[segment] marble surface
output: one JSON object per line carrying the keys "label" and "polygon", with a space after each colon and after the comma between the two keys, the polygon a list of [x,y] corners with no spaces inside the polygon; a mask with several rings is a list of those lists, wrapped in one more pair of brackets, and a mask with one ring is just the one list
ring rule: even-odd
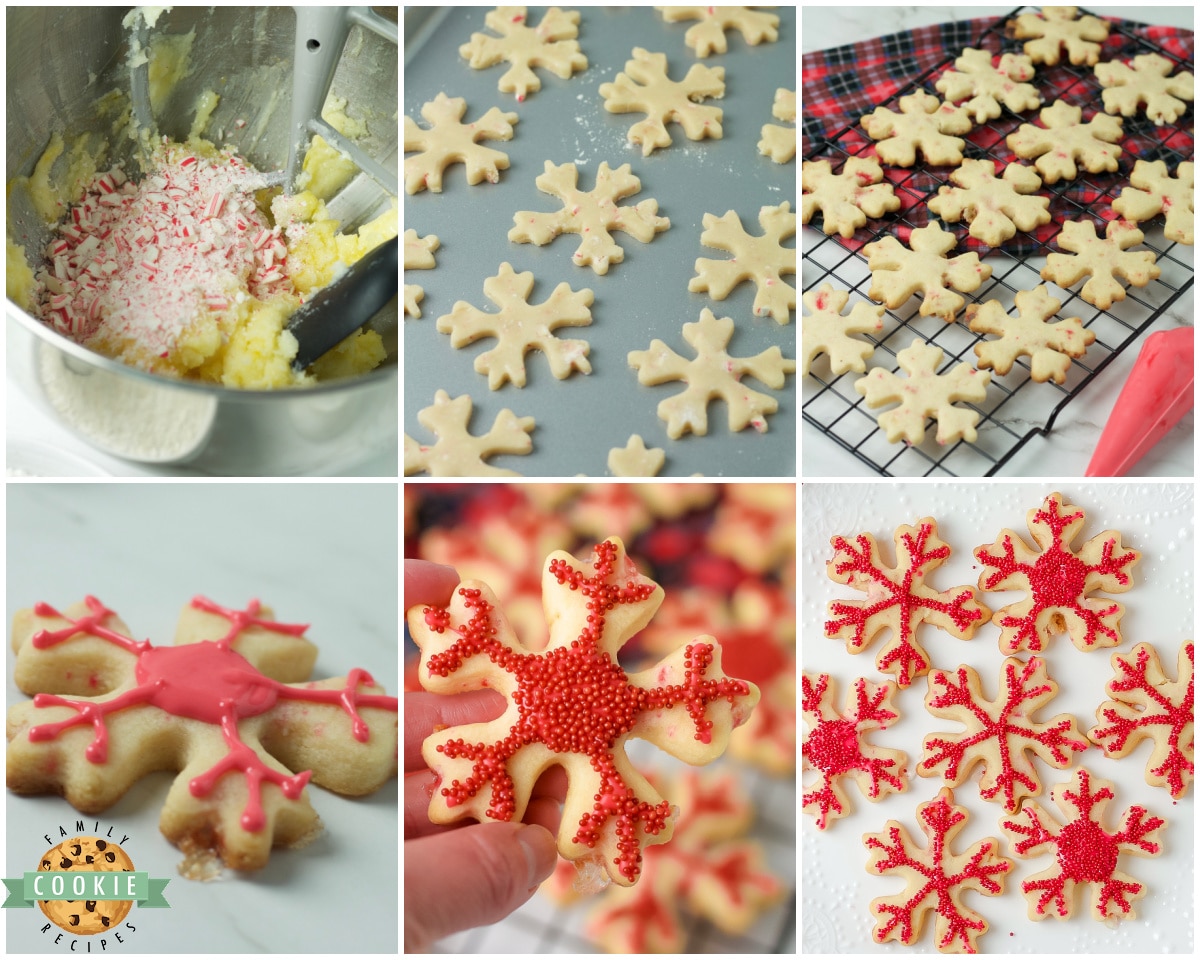
{"label": "marble surface", "polygon": [[[1082,476],[1118,396],[1137,357],[1141,339],[1128,348],[1058,416],[1051,437],[1035,436],[1001,470],[1001,476]],[[922,25],[1011,13],[1013,7],[805,7],[802,12],[801,47],[806,53]],[[1194,416],[1190,413],[1133,468],[1135,476],[1191,476],[1194,472]],[[802,462],[804,476],[875,476],[875,472],[806,422],[802,431]],[[1194,28],[1194,8],[1184,7],[1139,7],[1132,19],[1143,22]],[[1194,290],[1189,290],[1151,326],[1149,332],[1194,324]],[[1184,259],[1187,268],[1195,268],[1191,248],[1176,247],[1173,254]],[[1118,16],[1129,15],[1124,8],[1088,8],[1098,15]],[[802,227],[801,247],[822,237],[822,233]],[[1148,241],[1161,234],[1161,228],[1147,229]],[[1042,260],[1031,258],[1029,263],[1040,268]],[[817,280],[804,280],[804,288]]]}
{"label": "marble surface", "polygon": [[[6,492],[7,523],[6,616],[41,599],[61,607],[91,592],[120,614],[138,639],[171,643],[179,610],[196,593],[238,608],[257,596],[284,621],[311,623],[307,636],[320,648],[313,677],[341,676],[356,665],[366,669],[391,692],[399,685],[397,494],[395,483],[357,484],[33,483],[9,480]],[[306,789],[326,829],[304,850],[274,850],[269,866],[254,875],[227,871],[220,880],[204,883],[185,880],[175,872],[182,855],[159,834],[157,819],[173,777],[163,772],[144,779],[99,818],[85,818],[88,831],[97,822],[130,837],[124,847],[140,871],[172,879],[165,891],[171,910],[132,909],[120,944],[109,938],[106,953],[395,953],[398,949],[398,814],[396,780],[370,796],[352,801],[312,785]],[[43,837],[74,828],[79,816],[62,798],[6,795],[5,876],[20,876],[48,848]],[[68,951],[70,937],[57,944],[42,929],[40,910],[5,910],[7,954]],[[7,651],[7,704],[27,700],[11,681],[14,653]]]}

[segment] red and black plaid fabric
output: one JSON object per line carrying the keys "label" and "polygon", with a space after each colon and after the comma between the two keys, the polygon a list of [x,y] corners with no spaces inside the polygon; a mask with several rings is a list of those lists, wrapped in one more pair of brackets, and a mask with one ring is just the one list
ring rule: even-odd
{"label": "red and black plaid fabric", "polygon": [[[803,110],[802,149],[805,160],[828,159],[836,172],[848,156],[875,156],[872,142],[857,121],[881,104],[895,110],[897,97],[920,89],[940,97],[933,84],[966,47],[985,48],[996,54],[1023,51],[1023,41],[1013,39],[1006,18],[986,18],[929,26],[803,56]],[[1125,134],[1119,172],[1099,175],[1083,172],[1073,181],[1062,181],[1038,193],[1051,195],[1051,222],[1031,234],[1019,233],[999,248],[1017,255],[1041,254],[1066,220],[1115,218],[1109,206],[1127,183],[1136,159],[1164,160],[1171,171],[1194,155],[1194,112],[1191,105],[1175,125],[1155,126],[1141,111],[1123,120]],[[902,204],[900,210],[858,232],[863,237],[840,241],[856,250],[886,227],[906,241],[911,228],[923,226],[931,219],[925,203],[948,178],[953,168],[927,166],[919,153],[917,164],[908,169],[882,165]],[[1153,51],[1178,62],[1180,71],[1194,69],[1194,32],[1177,28],[1150,26],[1107,18],[1112,28],[1102,48],[1100,61],[1128,60]],[[1089,66],[1072,66],[1065,59],[1056,66],[1037,65],[1033,82],[1047,107],[1057,99],[1082,107],[1085,122],[1102,109],[1101,88]],[[1023,123],[1036,123],[1037,109],[1017,115],[1004,108],[1000,117],[978,126],[966,136],[965,157],[994,159],[999,174],[1015,157],[1004,140]],[[967,223],[947,224],[967,249],[985,252],[990,248],[967,235]]]}

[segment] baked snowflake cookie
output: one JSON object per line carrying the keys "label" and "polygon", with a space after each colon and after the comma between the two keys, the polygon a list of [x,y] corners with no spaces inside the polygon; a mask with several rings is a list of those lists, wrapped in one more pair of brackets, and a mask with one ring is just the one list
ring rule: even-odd
{"label": "baked snowflake cookie", "polygon": [[1032,167],[1014,163],[1007,164],[1001,177],[996,177],[993,161],[967,159],[949,175],[953,186],[943,185],[928,203],[929,209],[947,222],[967,221],[970,225],[969,235],[995,248],[1016,234],[1017,230],[1030,231],[1050,222],[1049,197],[1033,196],[1042,186],[1041,179]]}
{"label": "baked snowflake cookie", "polygon": [[1080,318],[1072,317],[1049,323],[1062,304],[1050,295],[1044,284],[1029,291],[1020,291],[1015,294],[1016,315],[1009,315],[997,299],[967,308],[968,325],[973,332],[993,334],[1001,339],[980,342],[973,348],[978,358],[978,367],[991,369],[1002,376],[1008,373],[1019,356],[1030,356],[1030,378],[1036,382],[1053,381],[1061,385],[1064,381],[1072,359],[1084,356],[1088,346],[1095,341],[1095,333],[1085,328]]}
{"label": "baked snowflake cookie", "polygon": [[879,944],[894,940],[909,946],[917,942],[929,913],[934,913],[935,946],[942,953],[978,953],[980,937],[990,928],[986,919],[964,904],[964,894],[972,890],[988,896],[1000,895],[1013,862],[1000,854],[1000,842],[994,837],[983,838],[957,855],[951,851],[969,816],[965,809],[955,805],[952,789],[942,788],[934,800],[917,806],[918,826],[929,842],[923,850],[916,846],[906,829],[898,821],[888,820],[884,832],[863,835],[863,842],[869,854],[867,871],[881,876],[894,875],[903,878],[907,885],[901,893],[874,899],[869,907],[876,920],[872,935]]}
{"label": "baked snowflake cookie", "polygon": [[1137,748],[1143,740],[1150,740],[1152,747],[1146,766],[1146,783],[1167,788],[1173,798],[1178,799],[1185,795],[1194,776],[1194,643],[1189,640],[1179,648],[1176,680],[1168,680],[1154,646],[1140,643],[1128,653],[1114,653],[1111,660],[1115,677],[1106,685],[1111,698],[1096,710],[1097,726],[1088,731],[1088,737],[1111,757],[1124,757]]}
{"label": "baked snowflake cookie", "polygon": [[948,258],[947,254],[954,249],[957,239],[953,233],[946,231],[936,222],[911,230],[908,248],[891,235],[863,247],[872,275],[872,283],[867,296],[893,310],[901,306],[914,294],[923,294],[920,316],[936,316],[952,324],[966,299],[953,291],[973,292],[991,277],[992,267],[980,261],[978,254],[971,252]]}
{"label": "baked snowflake cookie", "polygon": [[864,735],[875,729],[883,729],[900,717],[892,700],[898,688],[891,680],[877,685],[863,678],[856,679],[847,693],[844,711],[836,706],[836,685],[829,675],[803,673],[802,682],[804,720],[810,728],[802,743],[803,768],[817,771],[821,780],[803,793],[803,811],[815,817],[817,829],[825,830],[831,822],[853,812],[841,780],[852,778],[866,799],[876,802],[891,793],[904,792],[909,786],[906,772],[907,758],[904,752],[867,743]]}
{"label": "baked snowflake cookie", "polygon": [[1104,240],[1097,237],[1094,223],[1090,220],[1065,222],[1057,240],[1059,248],[1068,252],[1050,253],[1040,276],[1066,290],[1085,276],[1091,276],[1079,292],[1082,298],[1103,311],[1126,298],[1125,288],[1117,278],[1122,277],[1135,287],[1145,287],[1161,273],[1152,250],[1128,251],[1144,240],[1144,235],[1135,224],[1121,220],[1110,221],[1106,227]]}
{"label": "baked snowflake cookie", "polygon": [[885,107],[877,107],[872,113],[861,117],[861,126],[876,143],[875,152],[882,161],[894,166],[911,167],[916,161],[916,152],[919,148],[928,164],[954,166],[962,161],[965,141],[956,135],[969,132],[975,126],[966,110],[941,101],[936,97],[921,91],[899,98],[899,114]]}
{"label": "baked snowflake cookie", "polygon": [[985,696],[979,675],[972,667],[960,666],[956,673],[934,670],[928,676],[927,710],[936,717],[952,720],[963,725],[962,733],[928,735],[924,742],[924,756],[916,770],[921,777],[942,776],[947,784],[955,788],[965,781],[975,767],[981,765],[980,792],[983,799],[1000,801],[1008,813],[1015,813],[1024,797],[1041,795],[1042,785],[1027,753],[1034,753],[1053,768],[1064,769],[1072,764],[1073,753],[1085,750],[1088,745],[1073,716],[1061,714],[1044,721],[1033,719],[1035,714],[1057,695],[1058,685],[1048,677],[1045,660],[1032,656],[1026,663],[1011,657],[1001,665],[999,696],[993,701]]}
{"label": "baked snowflake cookie", "polygon": [[875,662],[879,672],[894,674],[901,689],[931,670],[928,655],[916,640],[916,632],[921,623],[929,623],[965,641],[988,619],[989,609],[978,601],[975,587],[964,585],[937,592],[930,583],[930,574],[950,557],[950,546],[939,538],[936,520],[926,516],[914,526],[902,525],[895,531],[896,566],[888,566],[882,558],[879,545],[871,533],[858,534],[853,543],[838,534],[830,540],[835,552],[826,569],[830,579],[868,594],[865,600],[831,600],[824,629],[826,637],[845,641],[848,653],[856,654],[868,649],[881,634],[889,635]]}
{"label": "baked snowflake cookie", "polygon": [[973,553],[983,567],[977,586],[986,591],[1028,590],[1028,598],[1000,607],[992,616],[992,622],[1001,628],[999,647],[1008,656],[1024,650],[1036,653],[1044,651],[1051,638],[1064,632],[1081,651],[1119,645],[1122,639],[1118,628],[1125,608],[1119,602],[1091,594],[1126,592],[1133,584],[1131,572],[1142,554],[1122,546],[1120,533],[1107,529],[1075,548],[1073,542],[1086,524],[1084,510],[1064,502],[1062,494],[1054,493],[1026,514],[1028,529],[1037,547],[1031,548],[1019,534],[1005,528],[993,544],[978,547]]}
{"label": "baked snowflake cookie", "polygon": [[567,771],[568,783],[557,850],[565,859],[594,861],[617,885],[630,886],[641,875],[643,847],[671,840],[675,818],[673,808],[630,763],[624,748],[629,738],[643,738],[692,765],[709,762],[724,753],[732,729],[745,721],[759,699],[758,689],[721,671],[721,648],[711,636],[699,636],[650,669],[629,675],[618,662],[619,650],[651,620],[663,600],[663,589],[637,571],[617,537],[598,544],[586,561],[559,550],[547,558],[541,582],[551,641],[544,651],[532,654],[516,636],[488,586],[476,580],[460,583],[448,607],[415,606],[406,613],[410,631],[422,654],[417,675],[424,689],[444,695],[485,688],[501,691],[509,702],[503,714],[491,722],[449,727],[425,739],[421,755],[440,780],[430,800],[429,817],[436,824],[466,819],[513,821],[522,818],[538,775],[558,764]]}
{"label": "baked snowflake cookie", "polygon": [[309,843],[323,828],[309,798],[308,782],[351,797],[379,790],[397,771],[397,699],[386,695],[365,670],[355,668],[344,677],[308,682],[318,651],[304,636],[307,626],[274,622],[271,610],[253,601],[243,610],[225,608],[199,596],[182,609],[173,647],[134,640],[125,624],[97,598],[89,597],[60,612],[43,602],[14,615],[12,646],[16,653],[15,683],[33,698],[8,710],[7,780],[10,790],[22,795],[59,794],[82,813],[97,814],[113,806],[142,776],[164,769],[177,773],[159,819],[162,833],[188,856],[184,875],[204,876],[217,858],[232,869],[249,870],[266,866],[272,846],[299,847]]}
{"label": "baked snowflake cookie", "polygon": [[1039,13],[1022,14],[1010,22],[1014,38],[1029,40],[1024,45],[1025,52],[1034,62],[1053,66],[1059,63],[1061,52],[1065,49],[1071,65],[1094,64],[1099,60],[1103,41],[1108,37],[1109,23],[1088,14],[1077,18],[1078,8],[1071,6],[1047,6]]}
{"label": "baked snowflake cookie", "polygon": [[1134,58],[1129,64],[1116,61],[1097,64],[1094,68],[1096,78],[1103,88],[1102,97],[1106,113],[1134,116],[1139,105],[1144,104],[1146,115],[1157,125],[1174,124],[1186,110],[1186,102],[1194,100],[1194,77],[1189,71],[1170,75],[1175,66],[1173,62],[1157,54],[1146,54]]}
{"label": "baked snowflake cookie", "polygon": [[803,294],[803,304],[812,312],[802,317],[800,373],[802,377],[808,374],[813,361],[821,354],[827,355],[831,372],[835,377],[851,370],[862,374],[866,369],[866,360],[875,352],[876,344],[849,336],[855,333],[869,333],[877,336],[882,331],[885,308],[858,301],[846,316],[842,313],[849,299],[848,291],[834,289],[828,282]]}
{"label": "baked snowflake cookie", "polygon": [[1194,244],[1194,162],[1180,162],[1173,176],[1169,175],[1165,163],[1161,161],[1150,162],[1138,159],[1130,176],[1130,186],[1123,188],[1119,197],[1111,206],[1122,219],[1135,222],[1145,221],[1161,214],[1165,217],[1164,235],[1167,239],[1188,245]]}
{"label": "baked snowflake cookie", "polygon": [[1116,831],[1105,828],[1102,811],[1114,796],[1112,783],[1092,776],[1086,768],[1078,768],[1074,781],[1055,785],[1051,794],[1063,817],[1061,825],[1035,801],[1025,802],[1015,817],[1001,820],[1001,827],[1009,838],[1014,855],[1024,860],[1047,854],[1055,859],[1048,869],[1022,881],[1021,888],[1027,900],[1029,918],[1037,922],[1051,915],[1066,920],[1074,915],[1077,905],[1076,886],[1088,887],[1092,916],[1099,921],[1134,919],[1133,903],[1147,894],[1144,885],[1117,869],[1122,852],[1144,858],[1161,854],[1161,831],[1167,822],[1136,805],[1127,809]]}
{"label": "baked snowflake cookie", "polygon": [[519,118],[516,113],[506,113],[494,107],[470,124],[461,123],[467,108],[465,98],[449,98],[443,91],[421,107],[421,115],[430,125],[428,130],[420,128],[412,118],[406,115],[404,119],[404,153],[416,152],[415,156],[405,158],[405,191],[412,195],[427,189],[435,193],[441,193],[443,172],[450,164],[461,163],[466,167],[467,184],[474,185],[485,179],[490,183],[498,183],[500,170],[508,169],[509,159],[506,153],[479,144],[481,140],[510,141]]}
{"label": "baked snowflake cookie", "polygon": [[1060,179],[1074,180],[1078,175],[1078,165],[1090,173],[1117,172],[1119,165],[1118,160],[1122,153],[1120,142],[1123,132],[1121,119],[1098,113],[1089,121],[1082,122],[1082,108],[1058,99],[1039,113],[1042,127],[1029,123],[1023,124],[1006,138],[1007,147],[1018,157],[1034,161],[1035,166],[1046,185],[1056,184]]}
{"label": "baked snowflake cookie", "polygon": [[882,167],[874,158],[851,157],[847,159],[840,173],[833,174],[829,160],[803,161],[802,166],[802,222],[807,224],[818,209],[823,213],[822,229],[827,236],[836,233],[846,239],[851,238],[856,230],[866,224],[868,217],[875,219],[899,209],[902,204],[890,182],[885,182]]}
{"label": "baked snowflake cookie", "polygon": [[1040,106],[1041,97],[1036,87],[1026,82],[1034,77],[1035,69],[1030,57],[1008,52],[1000,56],[997,64],[993,67],[993,53],[988,50],[967,47],[954,62],[954,69],[945,71],[935,84],[935,88],[946,97],[947,102],[956,104],[967,110],[979,124],[1001,116],[1001,104],[1015,114]]}
{"label": "baked snowflake cookie", "polygon": [[562,79],[569,79],[574,72],[585,70],[589,64],[577,41],[580,14],[576,11],[564,11],[556,7],[549,8],[536,28],[527,25],[526,6],[499,7],[485,15],[485,26],[499,36],[473,32],[469,42],[459,47],[459,53],[475,69],[484,69],[506,60],[511,66],[500,78],[498,86],[501,92],[514,93],[518,101],[524,101],[529,93],[540,90],[542,82],[532,68],[539,67],[549,70]]}

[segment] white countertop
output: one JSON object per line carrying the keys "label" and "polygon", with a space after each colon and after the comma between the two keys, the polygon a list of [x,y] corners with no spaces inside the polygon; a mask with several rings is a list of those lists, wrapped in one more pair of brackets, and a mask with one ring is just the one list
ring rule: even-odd
{"label": "white countertop", "polygon": [[[1050,437],[1034,437],[1001,469],[1000,476],[1082,476],[1103,428],[1144,342],[1145,334],[1123,352],[1059,415]],[[924,25],[966,19],[1008,15],[1014,7],[849,7],[806,7],[802,9],[801,44],[804,53],[829,48]],[[1191,476],[1194,472],[1194,415],[1190,413],[1133,468],[1137,476]],[[804,476],[875,476],[874,471],[806,422],[802,432],[802,460]],[[1194,28],[1194,7],[1139,7],[1132,19],[1142,22]],[[1146,333],[1194,324],[1194,289],[1189,290],[1151,326]],[[1098,15],[1125,16],[1129,12],[1123,8],[1087,8]],[[822,237],[821,233],[803,226],[801,245]],[[1161,227],[1146,227],[1148,240],[1161,239]],[[1190,257],[1191,249],[1176,246],[1174,256]],[[1029,263],[1041,267],[1039,258],[1030,258]],[[1021,392],[1027,392],[1040,385],[1031,384]],[[817,281],[805,280],[804,288]]]}

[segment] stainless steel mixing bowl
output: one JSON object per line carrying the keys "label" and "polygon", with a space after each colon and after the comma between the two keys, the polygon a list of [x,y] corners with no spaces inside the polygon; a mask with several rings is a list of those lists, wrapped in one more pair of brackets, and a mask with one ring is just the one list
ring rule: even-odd
{"label": "stainless steel mixing bowl", "polygon": [[[154,377],[88,351],[46,327],[14,303],[6,299],[8,375],[78,436],[108,453],[145,464],[181,464],[212,475],[289,475],[339,471],[396,446],[398,425],[397,312],[394,302],[371,321],[384,335],[390,356],[382,368],[360,378],[287,391],[249,392]],[[7,9],[6,181],[30,173],[54,131],[61,133],[69,146],[80,133],[93,132],[111,141],[111,159],[131,157],[133,143],[112,136],[112,119],[98,114],[96,100],[114,88],[129,92],[129,70],[124,61],[130,36],[120,23],[130,8],[23,7]],[[180,140],[188,136],[198,96],[210,88],[222,96],[205,134],[215,142],[231,144],[262,170],[280,170],[287,161],[291,64],[295,18],[291,7],[179,7],[161,16],[154,30],[176,35],[195,30],[189,69],[156,116],[159,132]],[[331,91],[349,101],[351,114],[367,118],[370,135],[361,145],[388,169],[397,169],[398,56],[396,46],[357,25],[353,27]],[[328,203],[331,214],[350,230],[385,209],[392,199],[369,178],[360,175]],[[48,229],[15,194],[10,199],[9,234],[33,260],[44,247]]]}

